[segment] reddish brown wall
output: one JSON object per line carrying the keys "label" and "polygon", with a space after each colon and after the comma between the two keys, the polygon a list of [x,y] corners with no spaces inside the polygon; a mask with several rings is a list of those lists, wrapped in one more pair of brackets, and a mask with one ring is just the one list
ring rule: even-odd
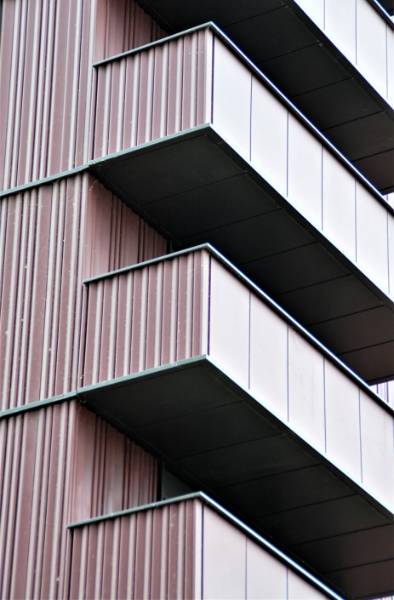
{"label": "reddish brown wall", "polygon": [[166,241],[93,178],[85,173],[3,198],[0,202],[0,330],[1,410],[74,390],[78,385],[78,366],[82,308],[83,278],[163,254],[166,249]]}
{"label": "reddish brown wall", "polygon": [[0,24],[0,79],[1,83],[0,106],[0,188],[6,189],[59,172],[64,171],[88,161],[91,90],[94,60],[155,40],[163,34],[152,19],[146,15],[134,0],[61,0],[41,1],[3,0],[3,12]]}
{"label": "reddish brown wall", "polygon": [[86,518],[156,500],[157,496],[157,461],[103,421],[74,401],[33,411],[0,420],[0,598],[63,598],[69,575],[70,539],[66,526],[73,520]]}

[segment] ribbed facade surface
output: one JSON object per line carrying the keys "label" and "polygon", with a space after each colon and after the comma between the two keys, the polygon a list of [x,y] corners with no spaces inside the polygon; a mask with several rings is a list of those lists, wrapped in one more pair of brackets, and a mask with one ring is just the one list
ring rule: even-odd
{"label": "ribbed facade surface", "polygon": [[89,130],[91,93],[94,74],[91,67],[93,61],[151,41],[164,34],[150,17],[133,1],[81,0],[40,0],[36,2],[5,0],[2,4],[2,32],[0,44],[0,76],[3,83],[0,108],[0,182],[2,189],[10,188],[73,168],[86,162],[89,157]]}
{"label": "ribbed facade surface", "polygon": [[394,386],[391,353],[394,344],[394,213],[393,209],[394,103],[394,29],[389,0],[382,6],[374,0],[245,0],[244,4],[212,0],[2,0],[0,7],[0,599],[33,599],[279,599],[387,597],[394,593]]}
{"label": "ribbed facade surface", "polygon": [[157,498],[157,461],[138,446],[74,401],[70,401],[0,419],[1,498],[0,523],[1,538],[0,547],[1,562],[0,593],[1,598],[65,598],[68,584],[71,546],[66,526],[72,521],[87,518],[153,501]]}
{"label": "ribbed facade surface", "polygon": [[97,274],[162,254],[166,247],[165,240],[88,174],[78,174],[64,179],[5,196],[1,201],[0,208],[1,335],[0,360],[2,370],[1,389],[2,410],[75,390],[78,386],[78,368],[83,296],[83,278],[89,275]]}
{"label": "ribbed facade surface", "polygon": [[[290,600],[298,598],[325,598],[324,593],[316,589],[291,568],[282,564],[264,548],[202,501],[195,499],[149,508],[145,510],[89,522],[72,528],[72,560],[69,598],[187,598],[191,600],[199,598],[214,598],[221,600],[232,598],[282,598]],[[118,564],[118,571],[112,568],[113,563]]]}

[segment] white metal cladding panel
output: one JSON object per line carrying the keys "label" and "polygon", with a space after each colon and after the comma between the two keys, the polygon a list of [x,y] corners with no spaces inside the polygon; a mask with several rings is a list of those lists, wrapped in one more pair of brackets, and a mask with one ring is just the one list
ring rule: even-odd
{"label": "white metal cladding panel", "polygon": [[391,381],[371,386],[374,391],[381,396],[383,400],[389,404],[389,405],[394,407],[394,381]]}
{"label": "white metal cladding panel", "polygon": [[223,366],[225,370],[245,387],[249,385],[249,349],[250,291],[240,282],[236,280],[232,274],[214,259],[211,266],[210,281],[210,309],[209,338],[209,351],[218,363]]}
{"label": "white metal cladding panel", "polygon": [[[356,3],[358,0],[330,0],[326,3],[325,10],[325,33],[329,36],[348,59],[354,63],[356,59],[356,21],[355,17],[356,11]],[[323,30],[324,26],[320,21],[319,25]]]}
{"label": "white metal cladding panel", "polygon": [[287,158],[288,136],[288,112],[284,106],[274,100],[273,96],[264,85],[253,77],[252,84],[252,117],[253,126],[251,130],[251,164],[258,171],[265,172],[267,179],[271,185],[285,196],[287,195]]}
{"label": "white metal cladding panel", "polygon": [[206,253],[194,253],[88,284],[86,335],[83,381],[85,385],[140,371],[149,368],[206,353],[207,349],[208,297],[208,276],[209,260]]}
{"label": "white metal cladding panel", "polygon": [[325,9],[325,0],[295,0],[308,15],[318,26],[322,28],[324,27]]}
{"label": "white metal cladding panel", "polygon": [[288,359],[288,328],[286,323],[276,315],[256,297],[252,295],[251,299],[250,316],[250,390],[254,397],[273,412],[279,414],[283,419],[287,419],[288,407],[287,399],[288,389],[287,379]]}
{"label": "white metal cladding panel", "polygon": [[288,360],[289,386],[289,421],[293,428],[320,450],[324,452],[325,440],[325,431],[327,426],[324,402],[324,357],[297,333],[290,329],[289,334]]}
{"label": "white metal cladding panel", "polygon": [[[388,293],[388,256],[387,229],[391,229],[394,219],[377,200],[329,151],[298,121],[283,106],[268,90],[262,88],[262,83],[253,75],[250,86],[248,70],[239,63],[240,74],[236,77],[230,73],[237,73],[233,66],[240,62],[225,48],[220,40],[215,40],[213,125],[220,135],[227,141],[276,189],[337,247],[343,251],[375,284]],[[373,235],[365,231],[373,228],[377,231]],[[394,298],[394,286],[389,292]],[[356,238],[359,244],[356,250]]]}
{"label": "white metal cladding panel", "polygon": [[322,226],[322,167],[323,163],[322,156],[323,149],[322,145],[300,122],[290,115],[289,117],[288,146],[288,196],[292,204],[303,214],[320,230]]}
{"label": "white metal cladding panel", "polygon": [[393,221],[393,217],[386,211],[384,207],[376,202],[372,202],[369,194],[361,185],[356,184],[356,213],[357,249],[357,262],[365,273],[383,290],[388,293],[389,260],[388,235],[388,227],[392,227]]}
{"label": "white metal cladding panel", "polygon": [[387,56],[388,64],[387,62],[388,82],[388,100],[390,104],[394,106],[394,35],[388,32],[387,41]]}
{"label": "white metal cladding panel", "polygon": [[357,22],[357,66],[371,84],[379,91],[382,96],[387,98],[387,37],[392,36],[393,32],[367,1],[363,0],[359,0],[357,4],[356,18]]}
{"label": "white metal cladding panel", "polygon": [[392,85],[394,80],[392,65],[393,58],[390,52],[394,42],[394,31],[370,4],[367,0],[295,0],[305,12],[326,34],[329,38],[358,69],[363,76],[373,85],[380,95],[393,105],[394,101]]}
{"label": "white metal cladding panel", "polygon": [[70,539],[65,526],[74,518],[90,518],[105,510],[119,510],[143,502],[156,500],[157,461],[100,419],[75,402],[66,402],[60,405],[43,408],[0,420],[0,539],[0,597],[5,598],[65,598],[69,576]]}
{"label": "white metal cladding panel", "polygon": [[353,260],[356,260],[356,182],[353,176],[343,167],[339,164],[336,160],[328,151],[324,149],[323,154],[324,175],[323,178],[323,208],[322,223],[323,231],[338,248]]}
{"label": "white metal cladding panel", "polygon": [[251,92],[252,77],[249,69],[228,49],[224,45],[221,41],[215,39],[214,50],[214,73],[213,96],[213,121],[218,130],[225,134],[225,139],[243,156],[250,160],[250,132]]}
{"label": "white metal cladding panel", "polygon": [[283,600],[292,600],[304,598],[318,599],[324,597],[317,589],[302,579],[294,572],[274,558],[265,550],[247,537],[244,533],[233,526],[208,507],[204,506],[203,511],[203,571],[202,575],[203,585],[202,598],[219,600],[257,598],[268,600],[275,598]]}
{"label": "white metal cladding panel", "polygon": [[[394,503],[394,478],[393,417],[368,396],[298,333],[281,319],[222,265],[212,258],[212,281],[210,289],[210,316],[209,345],[211,358],[234,378],[239,385],[246,388],[266,408],[273,411],[297,433],[357,482],[364,485],[371,494],[378,495],[382,502],[391,508]],[[363,415],[371,412],[370,426],[363,425]],[[376,422],[381,423],[382,435],[378,434],[379,427],[375,427],[372,434],[374,414]],[[367,445],[373,443],[374,436],[379,438],[378,444],[369,450]],[[228,310],[223,308],[221,315],[217,307],[226,307],[230,297],[231,302]],[[360,418],[360,393],[362,405]],[[368,453],[368,458],[363,459],[364,453]],[[383,492],[384,481],[388,481]]]}
{"label": "white metal cladding panel", "polygon": [[212,34],[207,30],[203,30],[164,44],[97,67],[97,89],[94,119],[94,146],[91,154],[96,157],[153,140],[210,121],[210,106],[207,102],[206,91],[210,84],[210,73],[212,46]]}
{"label": "white metal cladding panel", "polygon": [[387,231],[388,238],[388,248],[389,256],[388,254],[389,270],[388,276],[389,278],[389,282],[390,296],[394,298],[394,219],[388,217],[388,233]]}
{"label": "white metal cladding panel", "polygon": [[78,175],[3,198],[0,202],[0,331],[1,410],[70,391],[78,387],[78,365],[82,307],[83,278],[159,255],[165,251],[166,241],[115,197],[88,175]]}
{"label": "white metal cladding panel", "polygon": [[341,464],[344,470],[355,475],[357,480],[361,480],[361,445],[360,428],[359,391],[356,386],[330,363],[325,363],[325,399],[326,421],[326,440],[327,450],[335,462]]}
{"label": "white metal cladding panel", "polygon": [[71,599],[110,598],[128,598],[138,600],[145,598],[200,598],[198,581],[200,573],[196,573],[195,563],[196,553],[201,553],[201,535],[198,514],[202,511],[196,501],[187,501],[99,522],[77,528],[72,531],[72,557],[69,593],[67,597]]}
{"label": "white metal cladding panel", "polygon": [[373,490],[374,496],[388,505],[394,511],[394,471],[393,467],[394,453],[394,427],[392,417],[381,407],[375,403],[368,402],[368,397],[363,393],[361,393],[360,401],[361,427],[361,442],[363,482],[369,489]]}

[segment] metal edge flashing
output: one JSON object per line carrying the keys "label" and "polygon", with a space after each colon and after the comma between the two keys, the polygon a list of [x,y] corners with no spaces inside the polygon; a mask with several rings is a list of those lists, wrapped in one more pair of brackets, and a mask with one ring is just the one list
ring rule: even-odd
{"label": "metal edge flashing", "polygon": [[[179,370],[201,366],[206,366],[214,371],[216,376],[238,393],[248,405],[261,413],[277,427],[285,431],[288,436],[310,453],[316,454],[321,462],[337,477],[351,485],[375,510],[379,510],[386,517],[394,521],[394,514],[390,508],[383,504],[341,467],[333,460],[324,455],[320,450],[306,440],[289,424],[283,420],[268,408],[257,402],[252,393],[224,371],[209,355],[200,355],[200,356],[144,370],[133,374],[87,386],[78,390],[82,403],[89,407],[89,401],[84,398],[84,394],[98,390],[112,389],[137,380],[150,379]],[[138,443],[158,456],[158,449],[144,442],[132,428],[127,428],[133,435]],[[124,432],[125,426],[115,418],[110,421]]]}
{"label": "metal edge flashing", "polygon": [[[285,105],[290,111],[314,136],[318,138],[327,149],[338,158],[343,165],[354,174],[358,181],[366,187],[384,206],[388,204],[384,197],[368,178],[361,173],[353,164],[297,107],[255,64],[214,22],[208,22],[203,24],[166,37],[159,40],[116,55],[94,64],[93,68],[119,60],[123,58],[166,43],[192,33],[206,29],[210,30],[256,75],[281,103]],[[384,106],[381,108],[394,120],[394,110],[363,77],[359,72],[358,74],[360,79]],[[121,153],[134,150],[130,148],[106,156],[111,158]],[[89,164],[97,164],[103,157],[89,161]],[[339,53],[338,49],[327,37],[327,42]],[[136,148],[147,147],[152,141],[135,147]],[[310,25],[323,34],[319,28],[311,21]],[[355,69],[344,56],[342,60]],[[305,15],[301,8],[297,7],[297,11]],[[175,136],[166,136],[170,138]]]}
{"label": "metal edge flashing", "polygon": [[66,529],[73,530],[86,526],[93,525],[107,521],[144,512],[151,510],[194,500],[199,500],[213,510],[220,516],[239,529],[260,546],[281,562],[295,571],[305,580],[321,590],[327,597],[342,600],[342,597],[295,561],[288,556],[266,538],[260,535],[245,523],[205,493],[201,491],[197,491],[192,493],[146,504],[131,508],[68,524]]}
{"label": "metal edge flashing", "polygon": [[101,59],[93,63],[93,69],[102,66],[142,52],[149,49],[160,46],[185,36],[205,29],[209,30],[209,29],[221,31],[213,21],[208,21],[196,26],[171,34],[159,39],[116,54],[112,56]]}
{"label": "metal edge flashing", "polygon": [[82,402],[82,403],[86,403],[84,397],[87,393],[98,390],[110,388],[115,388],[138,379],[142,377],[150,379],[170,371],[177,371],[194,366],[198,366],[206,362],[212,362],[208,359],[208,355],[199,355],[189,358],[180,360],[135,372],[127,375],[108,380],[101,381],[78,388],[78,395]]}
{"label": "metal edge flashing", "polygon": [[0,419],[12,417],[16,415],[22,414],[30,411],[48,407],[54,405],[60,404],[64,402],[78,399],[78,395],[76,391],[72,391],[61,395],[53,396],[45,399],[33,401],[26,404],[20,406],[2,410],[0,412]]}
{"label": "metal edge flashing", "polygon": [[394,23],[391,18],[390,13],[388,13],[386,9],[381,3],[379,0],[367,0],[368,2],[375,10],[385,21],[394,31]]}
{"label": "metal edge flashing", "polygon": [[71,177],[80,173],[87,172],[89,168],[89,163],[85,163],[76,167],[44,177],[39,179],[33,180],[27,183],[16,186],[6,189],[0,191],[0,200],[5,197],[33,189],[33,188],[52,183],[68,177]]}

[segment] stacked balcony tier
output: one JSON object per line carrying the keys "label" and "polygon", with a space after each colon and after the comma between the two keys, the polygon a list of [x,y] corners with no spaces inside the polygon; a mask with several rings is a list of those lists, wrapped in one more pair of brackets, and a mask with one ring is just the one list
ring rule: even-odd
{"label": "stacked balcony tier", "polygon": [[[199,493],[166,501],[71,525],[72,549],[69,598],[97,598],[185,598],[189,600],[201,598],[214,598],[218,600],[257,598],[268,600],[274,598],[283,600],[333,598],[339,599],[337,595],[259,536],[206,496]],[[113,568],[114,561],[118,568]]]}
{"label": "stacked balcony tier", "polygon": [[213,19],[272,80],[363,172],[380,189],[394,189],[394,24],[374,0],[265,0],[261,2],[253,0],[230,4],[225,0],[193,0],[187,3],[182,0],[142,0],[141,4],[162,23],[167,32],[176,32]]}
{"label": "stacked balcony tier", "polygon": [[375,190],[314,130],[301,118],[253,65],[249,62],[212,26],[206,26],[109,60],[97,66],[94,128],[92,132],[93,154],[90,169],[109,187],[172,241],[176,249],[207,242],[213,244],[272,295],[330,348],[368,381],[382,381],[394,376],[394,211]]}
{"label": "stacked balcony tier", "polygon": [[81,399],[94,410],[164,459],[170,468],[194,488],[208,490],[255,527],[281,544],[349,598],[394,592],[394,463],[393,412],[370,389],[215,250],[206,246],[171,255],[87,281],[86,317]]}

